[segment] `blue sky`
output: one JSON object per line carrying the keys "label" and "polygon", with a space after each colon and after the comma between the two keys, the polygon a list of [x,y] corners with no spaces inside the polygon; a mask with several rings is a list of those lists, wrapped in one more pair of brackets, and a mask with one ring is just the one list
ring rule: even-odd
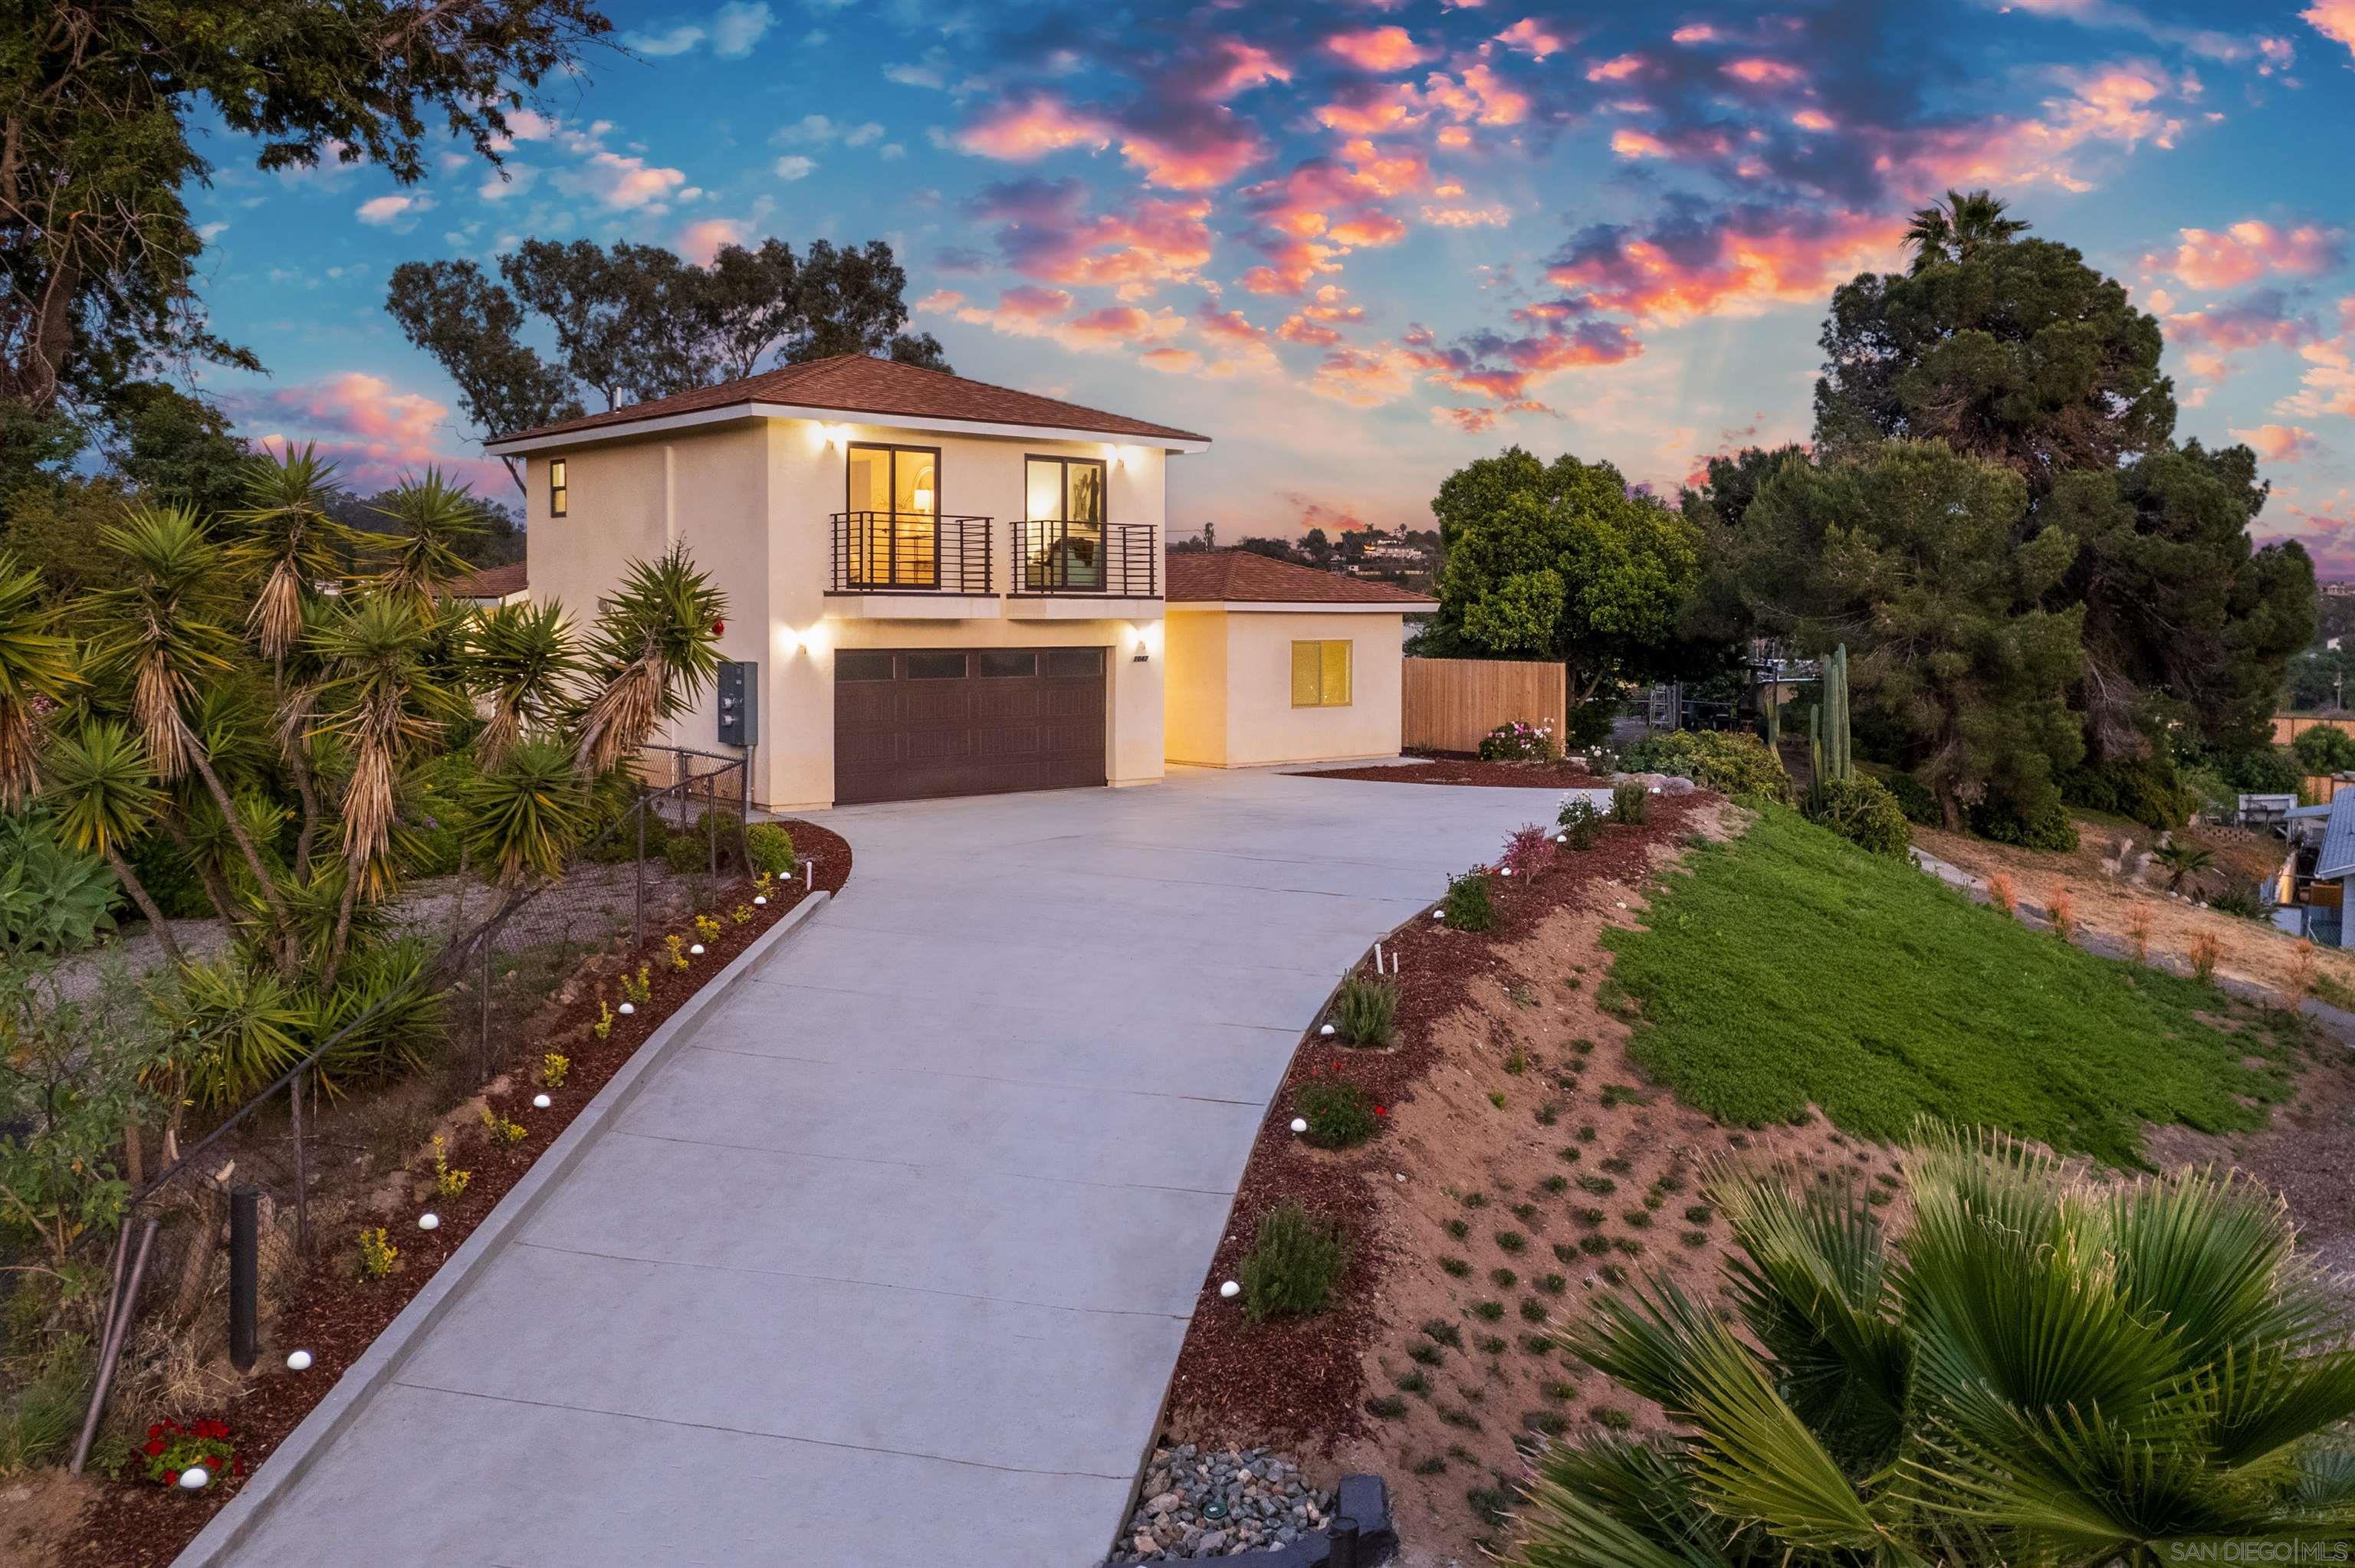
{"label": "blue sky", "polygon": [[1216,520],[1223,535],[1357,523],[1427,525],[1429,496],[1453,467],[1508,443],[1614,461],[1634,480],[1670,489],[1712,451],[1805,437],[1822,309],[1832,287],[1863,268],[1895,264],[1906,211],[1951,185],[1995,187],[2041,234],[2074,243],[2165,321],[2184,435],[2256,445],[2275,488],[2260,532],[2304,537],[2330,575],[2355,576],[2355,0],[2190,5],[2107,0],[1828,0],[1762,15],[1753,5],[1532,5],[1520,0],[1339,0],[1320,4],[941,4],[934,0],[734,0],[714,6],[613,5],[619,43],[518,119],[505,176],[455,144],[410,188],[364,164],[264,175],[235,136],[211,135],[217,177],[191,201],[209,239],[205,292],[218,331],[261,354],[269,376],[209,376],[247,435],[320,441],[364,484],[438,461],[511,500],[505,474],[482,460],[445,378],[400,338],[381,308],[387,273],[402,260],[496,256],[525,237],[653,241],[701,256],[727,238],[890,240],[910,273],[909,297],[960,372],[1205,431],[1216,444],[1172,465],[1172,529]]}

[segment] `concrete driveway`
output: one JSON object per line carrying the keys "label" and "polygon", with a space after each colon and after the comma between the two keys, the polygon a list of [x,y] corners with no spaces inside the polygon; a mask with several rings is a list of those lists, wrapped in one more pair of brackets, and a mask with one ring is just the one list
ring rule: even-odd
{"label": "concrete driveway", "polygon": [[221,1562],[306,1568],[323,1564],[895,1564],[1074,1568],[1098,1561],[1112,1541],[1253,1136],[1300,1033],[1347,963],[1523,822],[1549,818],[1557,794],[1185,771],[1161,786],[846,809],[828,817],[858,855],[852,884],[705,1016],[508,1242],[489,1254],[350,1423]]}

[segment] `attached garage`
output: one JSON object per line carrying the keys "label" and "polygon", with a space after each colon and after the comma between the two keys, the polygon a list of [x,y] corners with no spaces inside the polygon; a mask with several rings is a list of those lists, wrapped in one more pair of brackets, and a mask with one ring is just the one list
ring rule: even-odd
{"label": "attached garage", "polygon": [[1106,781],[1107,666],[1104,647],[843,650],[835,656],[835,800],[839,804],[1105,785]]}

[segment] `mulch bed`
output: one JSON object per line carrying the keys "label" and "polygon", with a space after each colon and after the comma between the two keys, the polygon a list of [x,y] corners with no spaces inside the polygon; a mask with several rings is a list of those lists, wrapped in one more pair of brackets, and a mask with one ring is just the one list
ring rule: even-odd
{"label": "mulch bed", "polygon": [[[1315,1150],[1288,1129],[1295,1114],[1290,1088],[1311,1075],[1337,1075],[1360,1086],[1384,1111],[1409,1101],[1440,1055],[1431,1044],[1434,1025],[1464,1003],[1470,980],[1505,967],[1498,954],[1563,908],[1581,908],[1649,877],[1654,848],[1683,840],[1689,815],[1719,798],[1698,791],[1652,798],[1646,825],[1611,827],[1595,850],[1559,851],[1556,863],[1528,880],[1491,878],[1497,927],[1485,935],[1455,931],[1423,914],[1384,940],[1385,954],[1398,954],[1396,1045],[1387,1050],[1357,1050],[1317,1037],[1313,1022],[1259,1132],[1223,1237],[1198,1299],[1173,1383],[1171,1409],[1189,1430],[1257,1442],[1303,1436],[1327,1448],[1364,1430],[1359,1359],[1378,1326],[1380,1278],[1389,1257],[1372,1235],[1379,1184],[1396,1179],[1380,1135],[1355,1150]],[[1358,1247],[1327,1311],[1312,1317],[1247,1324],[1239,1303],[1220,1299],[1218,1285],[1238,1276],[1263,1213],[1286,1201],[1342,1220]],[[1408,768],[1364,769],[1367,777],[1388,777]],[[1474,768],[1520,768],[1525,764],[1475,764]]]}
{"label": "mulch bed", "polygon": [[[650,965],[651,1000],[615,1022],[605,1040],[593,1037],[602,987],[582,987],[577,999],[544,1012],[490,1107],[529,1129],[524,1142],[496,1149],[478,1124],[457,1139],[449,1163],[473,1172],[464,1192],[455,1199],[431,1201],[442,1223],[432,1233],[417,1230],[411,1211],[383,1222],[400,1257],[390,1277],[375,1282],[357,1278],[354,1261],[359,1224],[314,1236],[314,1255],[269,1328],[264,1352],[244,1391],[213,1414],[226,1420],[248,1470],[259,1466],[309,1413],[590,1101],[673,1012],[807,895],[797,875],[741,927],[729,921],[687,970],[669,967],[660,930],[624,966]],[[174,1559],[238,1489],[235,1479],[190,1497],[141,1478],[104,1484],[59,1561],[59,1568],[147,1568]],[[814,863],[815,888],[838,893],[851,872],[848,842],[829,830],[795,820],[787,823],[800,855]],[[528,1076],[543,1049],[561,1049],[570,1068],[547,1111],[531,1107],[538,1087]],[[723,913],[751,898],[749,880],[720,889],[713,906]],[[314,1364],[301,1374],[285,1370],[282,1358],[296,1347],[311,1351]],[[617,988],[602,999],[619,1003]]]}
{"label": "mulch bed", "polygon": [[1305,772],[1295,776],[1382,782],[1524,788],[1605,788],[1611,780],[1590,773],[1582,765],[1570,761],[1482,761],[1474,759],[1441,758],[1427,761]]}

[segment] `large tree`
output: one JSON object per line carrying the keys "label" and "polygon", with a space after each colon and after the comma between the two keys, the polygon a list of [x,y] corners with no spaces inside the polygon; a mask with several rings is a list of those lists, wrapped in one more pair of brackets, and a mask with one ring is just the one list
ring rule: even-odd
{"label": "large tree", "polygon": [[[386,307],[410,341],[435,359],[457,385],[462,405],[479,435],[487,438],[573,417],[592,397],[608,409],[756,373],[764,361],[796,363],[839,354],[864,353],[944,371],[950,368],[932,334],[906,334],[905,273],[884,241],[838,249],[821,239],[799,258],[786,242],[771,237],[755,248],[727,245],[703,268],[654,245],[527,240],[499,260],[496,282],[472,260],[405,261],[391,273]],[[554,345],[552,360],[524,343],[525,332],[536,324]]]}
{"label": "large tree", "polygon": [[505,115],[551,74],[570,75],[586,44],[610,29],[606,17],[582,0],[7,0],[0,21],[0,401],[40,411],[64,399],[91,399],[151,366],[202,357],[253,366],[252,358],[208,332],[193,281],[202,244],[183,198],[212,173],[191,136],[191,123],[208,116],[259,144],[254,159],[264,171],[314,165],[324,156],[376,163],[405,185],[423,177],[431,147],[446,136],[496,162],[508,129]]}
{"label": "large tree", "polygon": [[1550,464],[1515,446],[1497,456],[1476,460],[1445,479],[1433,501],[1445,562],[1437,582],[1440,608],[1417,646],[1435,655],[1559,661],[1566,666],[1572,712],[1615,693],[1619,683],[1683,673],[1697,654],[1679,631],[1679,618],[1700,568],[1700,532],[1690,522],[1648,495],[1633,491],[1610,462],[1584,463],[1566,453]]}
{"label": "large tree", "polygon": [[1852,684],[1870,724],[1886,734],[1934,792],[1948,827],[1960,826],[1967,810],[1992,796],[2026,820],[2057,803],[2054,778],[2079,759],[2083,743],[2065,698],[2079,659],[2081,609],[2048,609],[2042,600],[2066,575],[2081,546],[2070,530],[2050,523],[2020,539],[2028,507],[2025,482],[2000,465],[1958,454],[1938,442],[1888,442],[1849,459],[1820,464],[1785,462],[1759,486],[1739,529],[1714,529],[1710,546],[1755,626],[1813,651],[1849,645]]}

